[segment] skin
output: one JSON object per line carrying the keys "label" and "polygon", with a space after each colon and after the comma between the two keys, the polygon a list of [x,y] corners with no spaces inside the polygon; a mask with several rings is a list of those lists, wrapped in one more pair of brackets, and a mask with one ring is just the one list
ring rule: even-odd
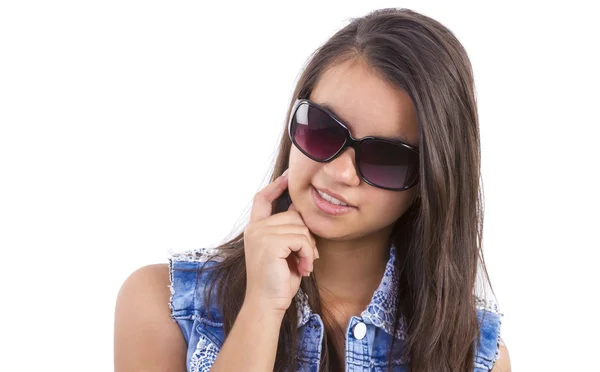
{"label": "skin", "polygon": [[[403,192],[384,190],[370,185],[361,180],[356,169],[354,148],[347,148],[339,157],[328,163],[321,163],[311,160],[293,146],[290,151],[288,190],[294,205],[315,238],[320,258],[314,261],[314,273],[318,278],[321,299],[337,310],[336,321],[345,329],[351,316],[358,316],[367,306],[382,277],[389,254],[389,238],[394,224],[410,206],[416,196],[417,186]],[[323,74],[309,97],[315,103],[328,105],[336,116],[346,124],[354,138],[361,138],[365,136],[405,136],[409,145],[418,146],[419,132],[416,110],[407,92],[392,86],[376,75],[370,67],[363,62],[354,60],[332,67]],[[358,209],[340,216],[330,216],[319,210],[312,200],[311,185],[328,188],[341,195]],[[493,372],[511,372],[508,350],[502,341],[500,348],[501,357],[494,365]]]}
{"label": "skin", "polygon": [[[339,157],[328,163],[321,163],[311,160],[292,145],[289,163],[289,192],[295,206],[315,238],[320,258],[314,262],[314,273],[318,278],[322,300],[341,310],[340,323],[345,327],[350,316],[357,315],[365,309],[381,280],[389,254],[388,242],[394,223],[410,206],[416,196],[417,186],[402,192],[381,189],[368,184],[361,180],[356,169],[354,148],[347,148]],[[338,117],[348,126],[353,137],[358,138],[366,136],[406,136],[409,144],[417,146],[419,133],[415,108],[407,92],[395,88],[374,74],[367,65],[359,61],[350,61],[331,68],[324,73],[308,98],[319,104],[327,104]],[[311,194],[311,185],[321,188],[329,188],[342,196],[357,208],[349,213],[338,216],[331,216],[321,211],[313,202]]]}
{"label": "skin", "polygon": [[[364,183],[357,175],[354,160],[354,149],[348,149],[331,163],[320,163],[312,161],[292,146],[290,157],[288,190],[296,208],[315,237],[320,257],[314,263],[314,272],[319,278],[319,289],[323,300],[339,310],[337,321],[345,327],[350,316],[357,315],[365,309],[382,278],[389,251],[388,240],[393,224],[406,210],[414,200],[416,188],[401,192],[383,190]],[[168,264],[147,265],[134,272],[125,282],[119,292],[115,312],[115,371],[185,371],[186,342],[177,324],[172,321],[167,304],[170,298]],[[359,62],[355,64],[348,63],[332,68],[323,75],[309,98],[317,103],[326,103],[333,107],[333,112],[348,125],[354,137],[405,135],[410,145],[418,145],[418,130],[415,109],[407,93],[391,87],[372,73],[368,66]],[[311,200],[310,184],[335,190],[359,208],[346,215],[333,217],[320,212]],[[501,358],[494,365],[493,372],[511,372],[510,361],[506,345],[500,347]]]}
{"label": "skin", "polygon": [[[169,268],[167,264],[155,264],[142,267],[131,274],[126,280],[119,291],[115,311],[114,334],[114,372],[144,371],[179,372],[186,372],[186,362],[187,344],[179,327],[170,317],[170,310],[167,305],[170,298],[169,283]],[[500,349],[500,359],[496,361],[492,372],[511,372],[510,358],[506,346],[502,345]]]}

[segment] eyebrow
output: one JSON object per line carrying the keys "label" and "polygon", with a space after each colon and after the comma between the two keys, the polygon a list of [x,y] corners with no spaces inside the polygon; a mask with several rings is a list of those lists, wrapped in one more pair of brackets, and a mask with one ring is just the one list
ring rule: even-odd
{"label": "eyebrow", "polygon": [[[413,147],[417,147],[419,145],[414,145],[409,142],[407,137],[403,135],[396,135],[392,136],[374,136],[381,139],[384,139],[394,141],[399,141],[403,143],[408,144]],[[322,104],[317,104],[329,111],[341,120],[344,124],[348,126],[349,125],[347,121],[343,119],[342,118],[341,116],[337,114],[329,104],[325,103],[320,103]]]}

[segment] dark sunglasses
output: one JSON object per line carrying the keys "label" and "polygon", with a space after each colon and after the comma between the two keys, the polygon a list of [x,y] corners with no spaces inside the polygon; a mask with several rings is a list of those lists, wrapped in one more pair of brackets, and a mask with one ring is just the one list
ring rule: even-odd
{"label": "dark sunglasses", "polygon": [[300,151],[312,160],[319,162],[330,162],[342,153],[345,148],[352,147],[355,151],[355,159],[358,173],[362,180],[373,186],[388,190],[400,191],[407,190],[418,182],[418,148],[405,143],[372,136],[365,137],[358,139],[353,138],[347,126],[333,114],[319,105],[307,99],[297,99],[294,104],[288,126],[288,132],[291,140]]}

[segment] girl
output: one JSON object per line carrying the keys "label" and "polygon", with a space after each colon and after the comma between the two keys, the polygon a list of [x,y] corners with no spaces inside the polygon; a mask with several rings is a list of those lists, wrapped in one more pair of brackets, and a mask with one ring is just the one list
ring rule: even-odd
{"label": "girl", "polygon": [[408,9],[381,9],[354,20],[334,35],[314,53],[299,80],[290,104],[271,183],[254,196],[250,220],[242,233],[219,247],[198,249],[172,255],[168,264],[146,266],[136,271],[124,283],[117,301],[115,332],[115,370],[206,371],[510,371],[508,353],[499,335],[502,315],[494,301],[476,293],[476,278],[490,284],[481,252],[483,210],[480,192],[480,145],[472,69],[465,50],[452,33],[437,21]]}

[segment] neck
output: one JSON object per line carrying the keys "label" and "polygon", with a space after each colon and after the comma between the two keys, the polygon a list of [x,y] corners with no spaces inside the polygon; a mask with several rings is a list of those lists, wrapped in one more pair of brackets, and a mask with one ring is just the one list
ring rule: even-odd
{"label": "neck", "polygon": [[337,308],[344,307],[354,315],[358,315],[361,311],[365,310],[382,279],[389,256],[390,242],[389,243],[390,230],[379,234],[375,237],[371,236],[349,241],[332,240],[319,237],[315,237],[317,247],[319,251],[320,258],[314,261],[314,274],[318,284],[319,293],[323,302],[330,306]]}

